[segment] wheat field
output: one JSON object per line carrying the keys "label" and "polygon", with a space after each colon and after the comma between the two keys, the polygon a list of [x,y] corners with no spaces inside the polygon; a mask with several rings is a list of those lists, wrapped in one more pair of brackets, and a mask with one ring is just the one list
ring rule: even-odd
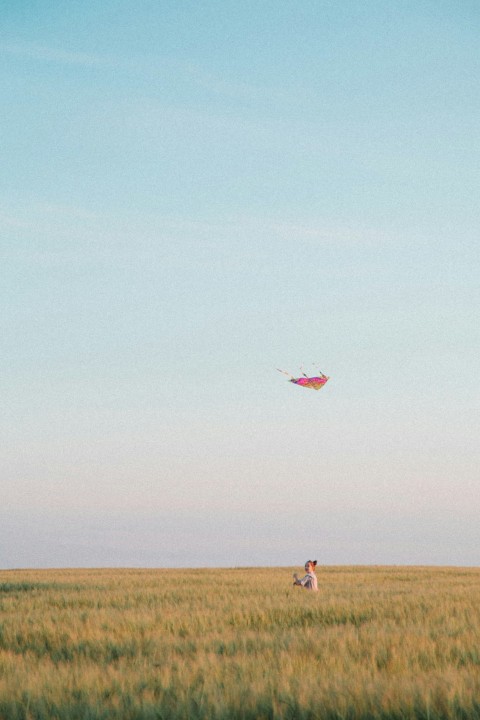
{"label": "wheat field", "polygon": [[291,585],[292,568],[263,568],[168,570],[116,569],[18,570],[0,571],[0,719],[17,720],[97,720],[269,718],[348,720],[421,718],[427,720],[480,718],[480,569],[472,568],[394,567],[328,567],[317,569],[320,591],[314,594]]}

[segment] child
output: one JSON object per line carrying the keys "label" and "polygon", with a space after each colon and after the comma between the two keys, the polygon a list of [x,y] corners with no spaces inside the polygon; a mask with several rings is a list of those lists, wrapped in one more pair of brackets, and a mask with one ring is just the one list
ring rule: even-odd
{"label": "child", "polygon": [[318,587],[317,578],[315,574],[315,570],[317,563],[316,559],[315,561],[308,560],[305,564],[305,570],[307,574],[302,578],[300,580],[295,572],[293,576],[294,578],[294,585],[298,585],[303,587],[309,590],[318,591]]}

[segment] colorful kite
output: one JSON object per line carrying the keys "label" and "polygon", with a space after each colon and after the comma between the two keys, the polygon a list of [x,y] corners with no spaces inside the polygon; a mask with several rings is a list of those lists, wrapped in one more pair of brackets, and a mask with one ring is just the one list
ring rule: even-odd
{"label": "colorful kite", "polygon": [[303,387],[308,388],[315,390],[320,390],[326,383],[330,378],[321,372],[318,376],[309,377],[306,373],[303,372],[303,366],[302,369],[302,377],[296,378],[289,373],[286,372],[277,368],[278,371],[288,376],[290,382],[299,385]]}

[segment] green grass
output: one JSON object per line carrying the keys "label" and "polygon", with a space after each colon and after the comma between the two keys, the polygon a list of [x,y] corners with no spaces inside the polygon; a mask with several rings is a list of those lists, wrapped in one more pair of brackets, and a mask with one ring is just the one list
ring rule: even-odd
{"label": "green grass", "polygon": [[291,568],[212,570],[94,570],[0,571],[0,719],[49,720],[243,719],[354,720],[436,720],[480,718],[480,570],[459,568],[320,567],[318,594],[291,587]]}

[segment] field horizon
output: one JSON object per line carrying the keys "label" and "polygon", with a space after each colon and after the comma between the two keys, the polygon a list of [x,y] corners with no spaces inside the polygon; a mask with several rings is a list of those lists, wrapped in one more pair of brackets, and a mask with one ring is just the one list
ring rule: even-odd
{"label": "field horizon", "polygon": [[[77,565],[39,566],[24,566],[0,568],[0,574],[4,572],[40,572],[73,571],[81,572],[90,570],[107,571],[145,571],[198,570],[248,570],[273,569],[297,572],[303,567],[303,562],[296,565],[275,564],[267,565],[242,564],[228,565],[183,565],[179,564],[165,565]],[[323,563],[318,565],[317,573],[323,569],[376,569],[397,569],[401,568],[410,569],[441,569],[445,570],[480,569],[480,565],[472,564],[424,563]]]}
{"label": "field horizon", "polygon": [[0,571],[0,720],[147,720],[155,718],[214,718],[331,720],[404,719],[438,720],[480,718],[480,569],[472,566],[318,566],[319,593],[292,587],[292,573],[302,566],[211,568],[99,568],[13,569]]}

